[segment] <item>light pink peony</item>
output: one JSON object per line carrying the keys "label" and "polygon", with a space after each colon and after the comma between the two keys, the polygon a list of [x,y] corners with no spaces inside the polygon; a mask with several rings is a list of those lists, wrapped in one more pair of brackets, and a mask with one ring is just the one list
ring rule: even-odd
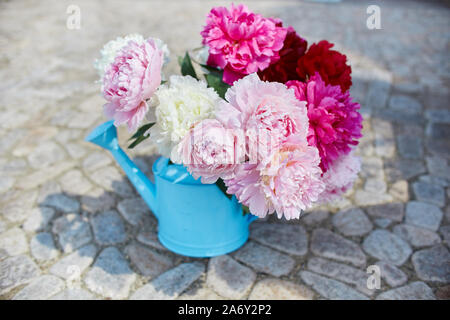
{"label": "light pink peony", "polygon": [[235,194],[240,202],[248,206],[252,214],[263,217],[276,211],[279,219],[283,216],[288,220],[300,217],[300,212],[311,206],[313,202],[317,201],[325,187],[321,179],[322,172],[319,166],[320,158],[317,149],[312,146],[308,146],[306,141],[301,139],[297,136],[291,136],[272,156],[266,164],[254,165],[243,165],[238,168],[233,179],[225,180],[229,193]]}
{"label": "light pink peony", "polygon": [[141,44],[132,40],[124,47],[119,51],[112,64],[107,67],[104,74],[102,90],[105,98],[108,102],[104,106],[104,110],[107,117],[115,120],[114,124],[117,126],[121,124],[126,123],[130,131],[135,130],[139,125],[143,119],[149,108],[147,102],[153,95],[161,82],[161,70],[163,62],[163,52],[158,49],[153,39],[148,39]]}
{"label": "light pink peony", "polygon": [[351,151],[351,146],[359,144],[357,139],[362,136],[361,132],[362,126],[362,117],[358,110],[361,106],[357,103],[352,101],[348,91],[343,93],[340,86],[325,85],[319,74],[317,73],[305,83],[298,81],[290,81],[286,83],[287,86],[295,89],[295,94],[300,101],[306,101],[310,126],[308,136],[308,143],[318,148],[321,159],[321,168],[325,172],[335,160]]}
{"label": "light pink peony", "polygon": [[242,162],[245,151],[243,142],[238,135],[236,135],[234,130],[226,129],[218,120],[212,119],[205,119],[198,123],[187,133],[178,146],[177,154],[174,154],[172,158],[176,159],[175,161],[180,162],[187,166],[188,170],[196,179],[200,177],[203,183],[214,183],[219,177],[224,178],[231,178],[237,163]]}
{"label": "light pink peony", "polygon": [[251,74],[237,81],[226,93],[225,97],[226,101],[220,101],[216,113],[216,118],[222,122],[225,127],[242,131],[246,138],[246,152],[250,163],[258,163],[266,158],[293,134],[306,141],[308,126],[306,103],[300,101],[296,98],[293,90],[289,90],[284,84],[273,82],[265,82],[260,80],[257,74]]}
{"label": "light pink peony", "polygon": [[361,163],[360,158],[355,156],[351,152],[350,154],[342,156],[333,162],[333,164],[329,167],[328,171],[323,174],[322,179],[325,185],[325,189],[320,196],[320,202],[328,202],[336,200],[340,196],[352,187],[353,183],[356,179],[359,172],[361,168]]}
{"label": "light pink peony", "polygon": [[278,51],[282,49],[284,40],[287,33],[287,29],[282,27],[280,21],[273,19],[265,18],[261,15],[250,12],[248,8],[242,4],[236,6],[232,4],[230,9],[223,7],[214,7],[207,16],[206,25],[201,33],[203,40],[203,44],[209,46],[209,54],[208,64],[212,66],[218,66],[224,70],[223,81],[231,85],[236,80],[241,78],[246,75],[263,70],[271,64],[279,59]]}

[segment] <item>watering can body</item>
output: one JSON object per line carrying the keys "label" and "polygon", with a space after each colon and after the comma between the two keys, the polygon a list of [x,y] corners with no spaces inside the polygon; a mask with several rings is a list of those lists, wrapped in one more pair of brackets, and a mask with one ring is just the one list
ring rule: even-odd
{"label": "watering can body", "polygon": [[96,144],[110,151],[127,175],[129,179],[155,215],[158,221],[158,238],[165,247],[174,252],[182,255],[194,257],[210,257],[225,254],[238,249],[247,241],[249,233],[249,224],[257,217],[250,214],[242,215],[242,207],[234,196],[230,199],[214,184],[202,184],[199,179],[194,179],[183,165],[170,164],[168,159],[162,157],[156,160],[153,166],[153,170],[155,183],[153,184],[128,157],[118,145],[116,129],[111,120],[95,128],[86,140]]}

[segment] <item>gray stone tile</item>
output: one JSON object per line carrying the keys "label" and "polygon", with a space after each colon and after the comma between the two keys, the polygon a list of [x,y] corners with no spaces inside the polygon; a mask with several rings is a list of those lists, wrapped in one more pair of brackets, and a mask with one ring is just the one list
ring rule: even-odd
{"label": "gray stone tile", "polygon": [[402,287],[390,290],[380,294],[377,298],[377,300],[435,300],[435,297],[431,288],[427,286],[424,282],[414,282]]}
{"label": "gray stone tile", "polygon": [[440,207],[443,207],[445,204],[445,196],[444,189],[438,185],[424,182],[417,182],[413,184],[413,190],[417,200],[430,203]]}
{"label": "gray stone tile", "polygon": [[0,234],[0,250],[5,250],[9,256],[14,256],[22,254],[28,252],[28,246],[26,238],[24,232],[19,228],[15,227],[4,232]]}
{"label": "gray stone tile", "polygon": [[30,215],[23,225],[23,230],[30,232],[36,232],[44,230],[48,225],[50,221],[53,217],[56,211],[52,208],[42,206],[32,209]]}
{"label": "gray stone tile", "polygon": [[411,254],[412,250],[408,243],[396,235],[390,232],[383,229],[376,229],[367,236],[363,243],[363,247],[365,251],[372,256],[376,258],[393,264],[399,266],[405,263]]}
{"label": "gray stone tile", "polygon": [[412,261],[418,277],[425,281],[433,281],[437,282],[450,283],[450,254],[448,250],[444,246],[440,245],[431,248],[418,251],[413,254]]}
{"label": "gray stone tile", "polygon": [[0,261],[0,295],[6,293],[15,288],[19,286],[27,283],[31,281],[35,278],[39,276],[41,272],[37,265],[27,256],[23,255],[18,255],[20,256],[11,257],[4,260]]}
{"label": "gray stone tile", "polygon": [[252,267],[256,271],[267,273],[277,277],[288,274],[295,267],[295,261],[289,256],[253,242],[249,242],[234,253],[234,258],[247,265]]}
{"label": "gray stone tile", "polygon": [[420,137],[408,135],[399,135],[397,138],[398,149],[400,154],[403,158],[412,159],[418,159],[422,158],[424,153],[422,140]]}
{"label": "gray stone tile", "polygon": [[127,237],[124,225],[120,217],[116,211],[112,210],[100,213],[94,216],[91,220],[91,222],[96,242],[102,245],[108,245],[120,243],[126,241]]}
{"label": "gray stone tile", "polygon": [[301,271],[300,275],[303,281],[310,286],[317,292],[322,296],[327,299],[336,300],[368,300],[368,298],[354,289],[338,281],[321,276],[308,271]]}
{"label": "gray stone tile", "polygon": [[89,225],[86,219],[77,214],[68,214],[55,220],[52,228],[52,232],[58,236],[58,240],[61,247],[63,248],[64,252],[71,252],[84,245],[88,243],[92,240],[92,235],[90,230]]}
{"label": "gray stone tile", "polygon": [[95,296],[91,293],[83,289],[79,288],[69,288],[53,296],[52,296],[50,300],[94,300]]}
{"label": "gray stone tile", "polygon": [[267,223],[254,223],[251,227],[250,237],[255,240],[265,245],[284,252],[295,255],[306,255],[308,248],[308,240],[306,231],[302,226],[298,225],[278,223],[271,224]]}
{"label": "gray stone tile", "polygon": [[30,245],[31,254],[36,260],[43,261],[51,260],[57,257],[59,253],[55,246],[52,236],[50,233],[43,232],[35,235],[31,240]]}
{"label": "gray stone tile", "polygon": [[441,239],[437,233],[430,230],[406,224],[401,224],[395,226],[393,230],[394,233],[411,244],[414,247],[423,247],[435,245],[441,243]]}
{"label": "gray stone tile", "polygon": [[208,267],[206,284],[216,292],[222,296],[231,299],[240,299],[245,297],[256,279],[256,273],[252,270],[235,261],[230,257],[225,255],[216,257],[210,259]]}
{"label": "gray stone tile", "polygon": [[407,203],[406,209],[406,213],[405,222],[409,224],[435,231],[439,228],[443,215],[442,211],[438,207],[434,205],[422,202],[416,201],[412,201]]}
{"label": "gray stone tile", "polygon": [[98,249],[93,245],[87,245],[80,248],[74,252],[64,257],[57,262],[51,267],[49,271],[53,274],[64,279],[71,279],[76,280],[75,278],[80,276],[93,262]]}
{"label": "gray stone tile", "polygon": [[381,273],[381,277],[387,282],[389,286],[394,287],[396,287],[402,285],[407,282],[408,279],[406,274],[401,270],[392,264],[384,261],[380,261],[376,263],[380,268]]}
{"label": "gray stone tile", "polygon": [[373,225],[362,210],[358,208],[352,208],[339,212],[333,216],[332,221],[333,225],[343,234],[347,236],[361,236],[371,231],[373,227]]}
{"label": "gray stone tile", "polygon": [[326,229],[315,229],[312,235],[311,242],[311,251],[315,254],[327,258],[329,258],[344,262],[349,262],[357,266],[363,266],[366,262],[366,256],[357,244],[345,238]]}
{"label": "gray stone tile", "polygon": [[33,281],[23,289],[16,294],[13,298],[13,300],[45,300],[59,292],[65,287],[64,281],[54,276],[50,275],[43,275]]}
{"label": "gray stone tile", "polygon": [[158,238],[158,236],[156,232],[147,232],[143,231],[138,234],[137,239],[139,242],[151,247],[161,250],[167,250],[160,242]]}
{"label": "gray stone tile", "polygon": [[121,253],[114,247],[108,247],[101,252],[92,268],[89,271],[84,278],[84,281],[88,289],[106,298],[121,299],[128,297],[131,286],[136,281],[136,275],[129,267],[127,262]]}
{"label": "gray stone tile", "polygon": [[184,263],[166,272],[139,289],[131,296],[131,300],[171,300],[176,298],[184,291],[203,274],[205,270],[205,266],[197,261],[192,263]]}
{"label": "gray stone tile", "polygon": [[131,199],[126,199],[120,202],[117,206],[118,210],[127,222],[134,226],[136,226],[140,224],[145,214],[146,215],[151,215],[150,211],[146,204],[142,198],[133,198]]}
{"label": "gray stone tile", "polygon": [[154,277],[161,274],[169,269],[173,266],[173,261],[169,256],[160,254],[153,250],[148,249],[140,245],[136,244],[131,244],[126,247],[125,251],[131,260],[141,274],[147,277]]}

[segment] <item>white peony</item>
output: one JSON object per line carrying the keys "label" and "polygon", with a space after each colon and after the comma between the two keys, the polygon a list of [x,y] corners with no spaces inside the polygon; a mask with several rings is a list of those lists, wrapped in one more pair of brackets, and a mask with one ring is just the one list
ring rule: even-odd
{"label": "white peony", "polygon": [[[100,52],[101,56],[100,58],[95,60],[94,66],[101,78],[103,77],[106,67],[110,65],[114,60],[119,50],[126,46],[129,41],[134,41],[139,44],[144,42],[145,40],[143,36],[139,34],[131,34],[124,37],[119,37],[106,43]],[[163,52],[164,56],[164,60],[163,65],[166,65],[169,61],[170,52],[166,44],[161,40],[157,38],[152,38],[155,42],[156,46]]]}
{"label": "white peony", "polygon": [[183,138],[194,124],[204,119],[213,118],[216,106],[220,99],[217,93],[211,88],[207,88],[206,82],[197,80],[189,76],[184,76],[172,75],[170,78],[170,85],[162,85],[158,90],[156,94],[159,104],[155,109],[156,123],[150,130],[151,139],[157,144],[159,152],[166,157],[171,158],[172,151]]}

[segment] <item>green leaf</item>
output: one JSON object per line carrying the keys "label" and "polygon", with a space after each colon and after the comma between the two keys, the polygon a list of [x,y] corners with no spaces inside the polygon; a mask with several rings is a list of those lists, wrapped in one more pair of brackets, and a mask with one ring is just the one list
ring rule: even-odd
{"label": "green leaf", "polygon": [[249,210],[248,206],[242,205],[243,210],[243,214],[242,212],[243,216],[244,216],[248,214],[250,214],[250,208]]}
{"label": "green leaf", "polygon": [[220,97],[224,99],[226,91],[231,87],[227,84],[222,81],[223,72],[221,71],[215,71],[208,74],[205,74],[205,78],[209,87],[213,88],[218,94]]}
{"label": "green leaf", "polygon": [[232,198],[232,195],[231,195],[226,192],[227,188],[224,182],[220,177],[216,182],[216,184],[223,193],[230,199]]}
{"label": "green leaf", "polygon": [[136,132],[129,140],[134,140],[128,147],[129,149],[133,149],[135,147],[140,143],[150,137],[150,134],[145,135],[145,134],[149,128],[150,129],[155,123],[149,123],[140,127]]}
{"label": "green leaf", "polygon": [[196,73],[193,66],[189,55],[188,52],[186,52],[184,58],[182,59],[180,64],[181,68],[181,74],[184,76],[188,75],[193,77],[198,80]]}

